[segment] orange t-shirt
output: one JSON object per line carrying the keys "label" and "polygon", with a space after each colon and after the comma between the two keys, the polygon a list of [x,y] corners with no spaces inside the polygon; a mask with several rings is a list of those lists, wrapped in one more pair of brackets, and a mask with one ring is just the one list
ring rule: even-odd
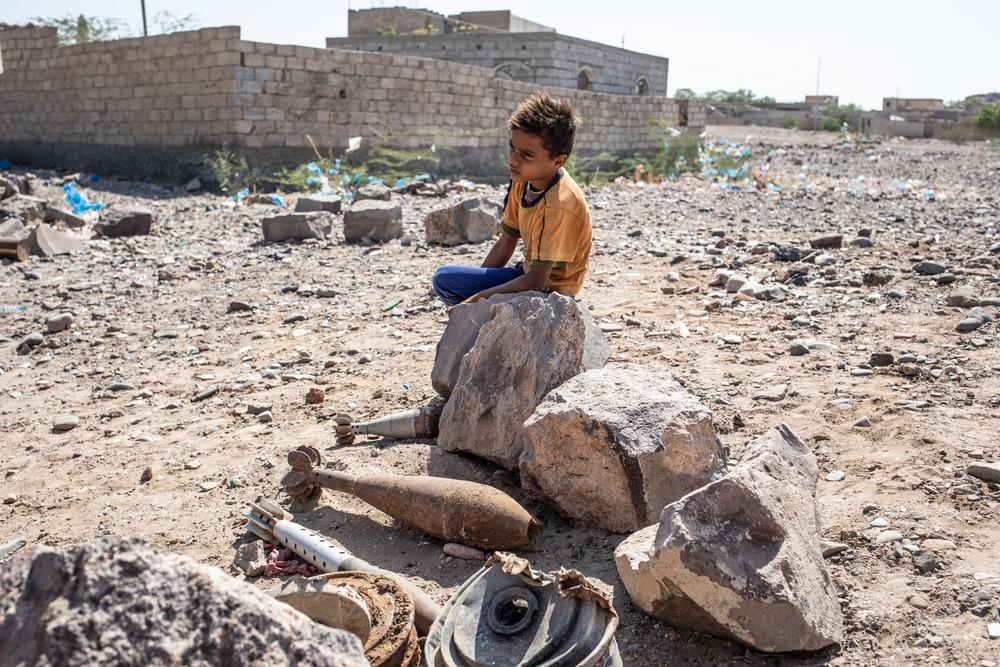
{"label": "orange t-shirt", "polygon": [[562,168],[534,203],[529,203],[523,198],[527,181],[511,182],[505,201],[501,226],[504,232],[523,240],[525,265],[546,266],[552,269],[545,289],[575,296],[581,288],[588,269],[592,240],[591,216],[582,191],[569,174]]}

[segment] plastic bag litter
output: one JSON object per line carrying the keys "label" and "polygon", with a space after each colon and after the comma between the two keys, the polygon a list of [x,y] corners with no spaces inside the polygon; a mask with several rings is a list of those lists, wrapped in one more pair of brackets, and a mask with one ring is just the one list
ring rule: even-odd
{"label": "plastic bag litter", "polygon": [[269,198],[277,205],[282,207],[286,206],[284,199],[276,193],[272,193]]}
{"label": "plastic bag litter", "polygon": [[102,209],[104,205],[98,201],[91,202],[83,193],[78,190],[75,181],[62,186],[65,193],[65,200],[74,215],[81,215],[90,211],[96,211]]}
{"label": "plastic bag litter", "polygon": [[249,188],[244,187],[232,196],[232,200],[238,203],[245,199],[251,194]]}
{"label": "plastic bag litter", "polygon": [[11,169],[13,165],[8,159],[0,160],[0,170],[6,171]]}

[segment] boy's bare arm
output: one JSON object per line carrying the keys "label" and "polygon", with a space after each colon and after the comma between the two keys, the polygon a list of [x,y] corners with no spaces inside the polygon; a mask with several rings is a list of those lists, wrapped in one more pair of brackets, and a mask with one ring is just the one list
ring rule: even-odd
{"label": "boy's bare arm", "polygon": [[503,268],[509,260],[513,254],[517,244],[517,238],[501,230],[500,236],[482,263],[482,268]]}

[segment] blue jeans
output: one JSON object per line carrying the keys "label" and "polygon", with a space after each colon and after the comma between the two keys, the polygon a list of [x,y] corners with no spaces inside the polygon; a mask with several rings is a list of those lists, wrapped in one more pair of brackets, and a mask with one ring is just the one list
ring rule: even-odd
{"label": "blue jeans", "polygon": [[439,268],[435,273],[432,280],[434,289],[442,300],[449,305],[454,305],[483,290],[498,286],[508,282],[524,274],[523,265],[519,263],[513,267],[497,268],[483,268],[455,265],[447,265]]}

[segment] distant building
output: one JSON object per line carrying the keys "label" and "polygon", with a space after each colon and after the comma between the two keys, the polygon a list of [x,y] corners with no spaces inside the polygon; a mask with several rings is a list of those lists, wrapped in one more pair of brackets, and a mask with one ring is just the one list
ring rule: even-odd
{"label": "distant building", "polygon": [[833,105],[835,106],[839,104],[839,96],[829,95],[807,95],[805,98],[805,105],[812,108],[820,107],[824,108]]}
{"label": "distant building", "polygon": [[944,101],[940,99],[920,98],[899,98],[891,97],[889,98],[883,98],[883,113],[892,113],[931,112],[945,109]]}
{"label": "distant building", "polygon": [[327,39],[327,48],[391,53],[458,62],[492,69],[497,76],[547,86],[565,87],[619,95],[667,96],[669,59],[658,57],[559,34],[554,29],[514,15],[508,11],[464,12],[448,16],[427,10],[392,7],[348,11],[348,37]]}

